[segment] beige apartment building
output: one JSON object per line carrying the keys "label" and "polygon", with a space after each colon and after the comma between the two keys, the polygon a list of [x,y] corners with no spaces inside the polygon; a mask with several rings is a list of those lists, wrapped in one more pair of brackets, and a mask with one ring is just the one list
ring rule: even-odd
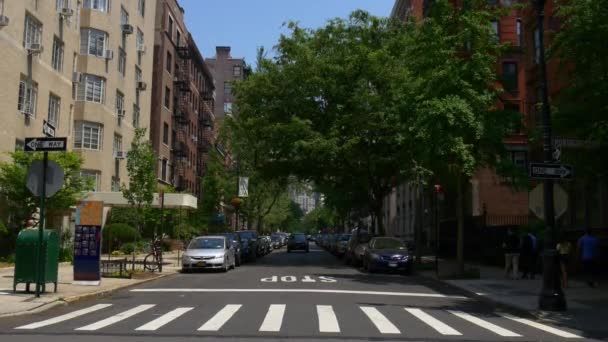
{"label": "beige apartment building", "polygon": [[143,0],[32,0],[12,1],[0,0],[3,9],[0,32],[0,71],[3,81],[0,85],[0,113],[2,120],[0,127],[0,151],[6,152],[21,148],[25,137],[42,135],[43,120],[47,120],[57,127],[56,136],[67,136],[70,149],[82,155],[85,159],[82,174],[95,180],[95,191],[118,191],[121,183],[128,181],[125,158],[136,127],[149,128],[150,117],[153,53],[147,46],[153,47],[156,2]]}

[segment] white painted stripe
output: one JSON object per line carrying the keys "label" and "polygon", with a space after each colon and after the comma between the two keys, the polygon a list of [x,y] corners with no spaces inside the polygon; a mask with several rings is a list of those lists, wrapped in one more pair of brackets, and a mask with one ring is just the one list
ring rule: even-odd
{"label": "white painted stripe", "polygon": [[87,308],[79,310],[74,311],[70,313],[53,318],[23,326],[18,327],[14,329],[36,329],[42,327],[51,325],[62,322],[93,312],[106,308],[111,306],[113,304],[98,304]]}
{"label": "white painted stripe", "polygon": [[340,333],[340,329],[337,318],[335,314],[332,306],[328,305],[317,305],[317,311],[319,322],[319,331],[329,333]]}
{"label": "white painted stripe", "polygon": [[462,335],[461,333],[451,327],[440,321],[431,316],[420,309],[410,308],[405,308],[406,312],[407,311],[443,335],[447,335],[458,336]]}
{"label": "white painted stripe", "polygon": [[268,332],[279,332],[281,328],[284,315],[286,307],[286,305],[282,304],[274,304],[270,305],[269,309],[261,326],[259,331]]}
{"label": "white painted stripe", "polygon": [[95,331],[126,319],[149,309],[155,306],[154,304],[147,304],[145,305],[140,305],[134,308],[109,317],[105,319],[89,325],[75,329],[79,331]]}
{"label": "white painted stripe", "polygon": [[229,304],[231,305],[227,305],[214,316],[210,319],[202,326],[197,331],[217,331],[240,309],[242,305],[235,305]]}
{"label": "white painted stripe", "polygon": [[447,310],[452,314],[465,320],[478,326],[488,330],[500,336],[505,337],[521,337],[521,335],[484,320],[461,311]]}
{"label": "white painted stripe", "polygon": [[365,306],[360,308],[367,316],[382,334],[399,334],[401,333],[399,329],[383,315],[380,311],[373,307],[369,307]]}
{"label": "white painted stripe", "polygon": [[533,321],[528,319],[520,318],[508,315],[503,314],[502,316],[508,319],[521,323],[540,330],[565,338],[572,338],[579,339],[583,337],[577,335],[561,330],[554,328],[550,326]]}
{"label": "white painted stripe", "polygon": [[191,307],[184,307],[182,308],[178,308],[169,312],[146,324],[135,329],[135,330],[140,331],[154,331],[167,324],[178,318],[188,312],[195,308]]}
{"label": "white painted stripe", "polygon": [[145,289],[132,289],[131,292],[148,293],[314,293],[337,294],[370,295],[392,296],[415,297],[441,298],[452,299],[460,299],[467,300],[471,298],[460,296],[450,296],[434,293],[391,292],[365,291],[312,289],[212,289],[190,288],[149,288]]}

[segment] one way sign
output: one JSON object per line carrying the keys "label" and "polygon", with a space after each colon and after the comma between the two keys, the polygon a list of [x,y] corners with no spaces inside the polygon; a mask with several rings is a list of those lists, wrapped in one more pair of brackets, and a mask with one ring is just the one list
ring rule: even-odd
{"label": "one way sign", "polygon": [[49,138],[45,138],[40,137],[36,138],[25,138],[25,152],[49,152],[66,151],[67,147],[67,137]]}
{"label": "one way sign", "polygon": [[573,174],[573,167],[569,165],[560,164],[538,163],[530,163],[530,177],[536,179],[571,179]]}

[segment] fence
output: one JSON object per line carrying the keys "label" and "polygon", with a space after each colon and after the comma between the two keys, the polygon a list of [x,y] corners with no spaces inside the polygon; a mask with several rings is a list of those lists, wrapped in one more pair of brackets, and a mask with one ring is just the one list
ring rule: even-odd
{"label": "fence", "polygon": [[101,260],[101,273],[102,277],[111,278],[117,278],[130,279],[134,271],[140,272],[145,270],[145,265],[143,260],[134,260],[127,258],[120,259]]}

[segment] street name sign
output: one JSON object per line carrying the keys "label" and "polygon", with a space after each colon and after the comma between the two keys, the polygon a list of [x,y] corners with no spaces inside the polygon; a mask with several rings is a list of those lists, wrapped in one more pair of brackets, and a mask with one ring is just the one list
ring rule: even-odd
{"label": "street name sign", "polygon": [[569,165],[560,164],[542,163],[530,163],[530,177],[534,179],[571,179],[573,174],[573,167]]}
{"label": "street name sign", "polygon": [[25,152],[59,152],[67,150],[67,137],[45,137],[43,138],[39,137],[34,138],[25,138]]}
{"label": "street name sign", "polygon": [[48,137],[55,137],[56,130],[54,126],[45,120],[43,120],[43,134],[44,134]]}

